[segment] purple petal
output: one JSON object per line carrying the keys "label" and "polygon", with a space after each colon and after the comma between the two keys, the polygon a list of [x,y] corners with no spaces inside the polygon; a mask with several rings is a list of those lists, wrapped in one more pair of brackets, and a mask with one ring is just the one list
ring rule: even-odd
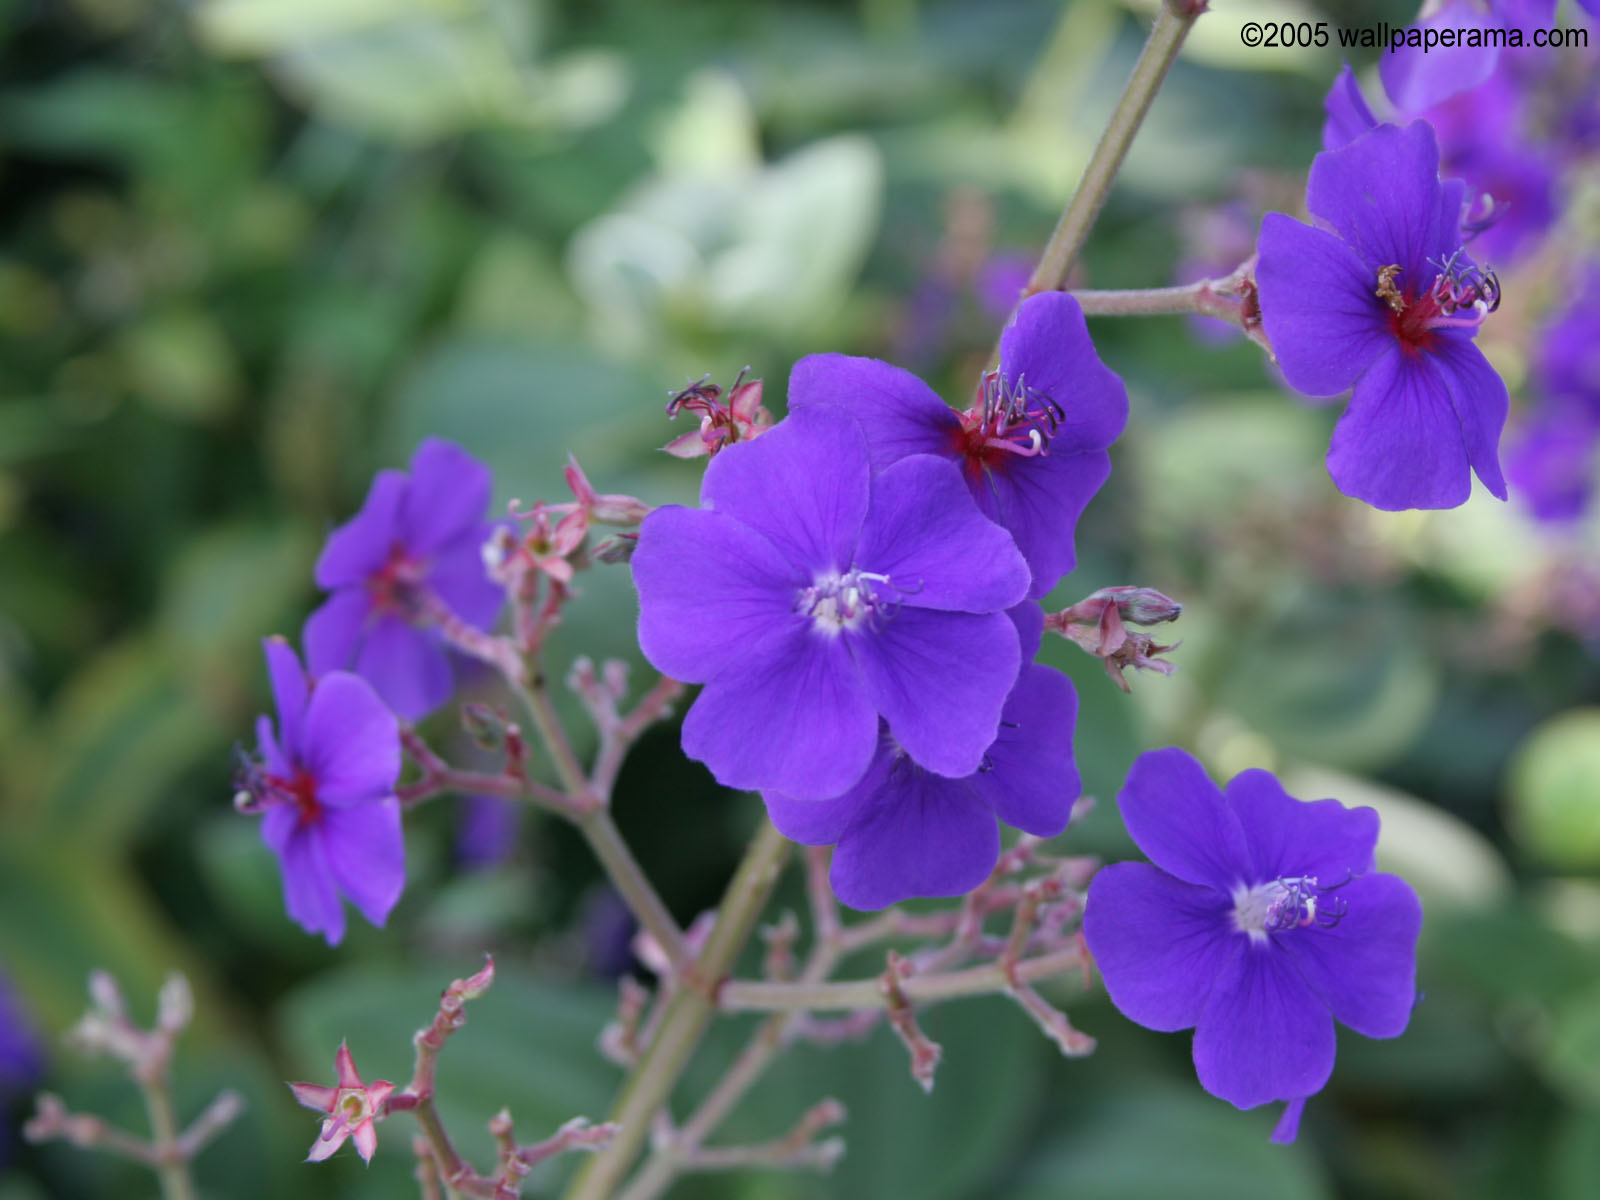
{"label": "purple petal", "polygon": [[1053,444],[1050,452],[1029,458],[1009,456],[974,476],[969,473],[970,488],[982,512],[1010,533],[1032,573],[1031,598],[1042,597],[1075,567],[1075,526],[1082,512],[1110,474],[1110,457],[1102,450],[1071,454],[1056,453]]}
{"label": "purple petal", "polygon": [[402,538],[401,513],[409,483],[404,472],[385,470],[378,473],[360,510],[352,519],[332,532],[319,556],[314,573],[316,584],[328,590],[360,583],[383,567]]}
{"label": "purple petal", "polygon": [[1438,270],[1429,261],[1443,262],[1460,247],[1459,205],[1442,205],[1438,151],[1432,126],[1418,120],[1402,128],[1382,124],[1343,148],[1318,154],[1312,163],[1307,190],[1307,207],[1320,222],[1329,226],[1355,251],[1366,270],[1368,293],[1376,286],[1377,268],[1392,264],[1402,267],[1398,284],[1409,296],[1430,286]]}
{"label": "purple petal", "polygon": [[1441,369],[1460,428],[1468,460],[1478,477],[1492,494],[1503,501],[1508,497],[1499,461],[1498,447],[1508,413],[1509,399],[1505,383],[1474,343],[1463,336],[1438,336],[1431,353]]}
{"label": "purple petal", "polygon": [[412,459],[410,485],[404,501],[400,522],[406,547],[416,557],[426,557],[447,548],[455,541],[472,538],[481,526],[493,490],[491,470],[457,444],[430,437],[419,446]]}
{"label": "purple petal", "polygon": [[290,918],[310,933],[322,933],[330,947],[341,942],[345,929],[345,916],[321,842],[311,826],[300,821],[297,810],[291,805],[279,805],[269,809],[263,816],[261,830],[263,839],[279,858],[283,881],[285,906]]}
{"label": "purple petal", "polygon": [[1386,511],[1453,508],[1464,502],[1470,494],[1471,476],[1462,430],[1451,392],[1431,354],[1402,350],[1397,343],[1359,379],[1346,410],[1336,425],[1326,460],[1331,475],[1340,492]]}
{"label": "purple petal", "polygon": [[420,720],[449,699],[455,687],[448,656],[434,633],[411,625],[393,616],[382,616],[370,629],[358,655],[356,672],[369,682],[390,708],[398,715],[409,720]]}
{"label": "purple petal", "polygon": [[1089,949],[1114,1004],[1130,1021],[1165,1033],[1192,1027],[1200,1021],[1216,982],[1228,974],[1247,947],[1247,939],[1230,928],[1231,900],[1211,888],[1185,883],[1148,863],[1124,862],[1102,868],[1091,881],[1083,917],[1083,932]]}
{"label": "purple petal", "polygon": [[960,896],[981,884],[993,869],[1001,848],[998,825],[992,812],[963,781],[946,779],[917,769],[903,757],[867,807],[842,835],[833,856],[830,878],[836,897],[853,908],[872,911],[914,897]]}
{"label": "purple petal", "polygon": [[706,764],[720,783],[735,788],[778,792],[803,800],[837,797],[858,780],[872,759],[878,742],[878,721],[857,668],[839,637],[820,634],[807,621],[791,620],[740,653],[707,684],[683,721],[682,743],[685,754]]}
{"label": "purple petal", "polygon": [[1270,1138],[1272,1144],[1292,1144],[1297,1138],[1304,1109],[1308,1096],[1289,1101],[1286,1105],[1285,1109]]}
{"label": "purple petal", "polygon": [[1181,749],[1172,747],[1143,754],[1135,761],[1117,800],[1128,834],[1157,867],[1187,882],[1211,887],[1226,894],[1242,883],[1255,882],[1249,848],[1238,819],[1200,763]]}
{"label": "purple petal", "polygon": [[795,569],[766,538],[728,515],[667,505],[645,517],[631,565],[640,603],[639,644],[649,662],[669,677],[688,682],[705,682],[737,662],[745,651],[791,617],[797,591],[811,581]]}
{"label": "purple petal", "polygon": [[702,506],[730,516],[767,537],[788,562],[811,572],[848,569],[868,504],[870,470],[865,438],[860,425],[844,410],[831,405],[800,409],[755,440],[730,446],[711,460],[702,484]]}
{"label": "purple petal", "polygon": [[264,762],[267,772],[282,779],[290,779],[294,774],[294,766],[283,754],[276,739],[271,718],[263,714],[257,717],[256,730],[258,741],[258,751]]}
{"label": "purple petal", "polygon": [[1103,449],[1112,444],[1125,428],[1128,414],[1127,392],[1122,380],[1099,360],[1078,301],[1067,292],[1047,291],[1025,299],[1001,338],[1001,370],[1005,378],[1051,397],[1065,413],[1050,442],[1051,454],[1060,458]]}
{"label": "purple petal", "polygon": [[953,463],[930,455],[914,455],[886,468],[873,483],[870,504],[855,557],[855,566],[890,577],[891,587],[909,607],[983,613],[1005,609],[1023,600],[1032,578],[1009,533],[983,516],[972,500],[959,470]]}
{"label": "purple petal", "polygon": [[1396,1037],[1405,1030],[1416,1001],[1416,947],[1422,920],[1421,904],[1415,892],[1398,876],[1376,874],[1359,877],[1318,899],[1322,905],[1336,898],[1343,906],[1343,915],[1330,928],[1315,924],[1275,935],[1274,940],[1296,965],[1304,978],[1341,1023],[1368,1037]]}
{"label": "purple petal", "polygon": [[310,694],[310,683],[295,652],[282,637],[270,637],[262,640],[268,668],[270,683],[278,715],[278,745],[282,758],[297,763],[302,756],[305,715]]}
{"label": "purple petal", "polygon": [[319,816],[324,849],[333,876],[342,891],[373,926],[382,927],[401,894],[405,881],[404,846],[399,802],[391,796],[378,802],[360,804],[345,808],[326,807]]}
{"label": "purple petal", "polygon": [[1326,117],[1322,134],[1323,148],[1328,151],[1341,148],[1378,124],[1362,94],[1354,73],[1349,65],[1345,63],[1324,101]]}
{"label": "purple petal", "polygon": [[336,670],[348,670],[354,665],[366,627],[373,614],[371,601],[365,589],[360,587],[347,587],[334,591],[308,618],[302,630],[302,639],[306,653],[307,665],[313,676],[320,677]]}
{"label": "purple petal", "polygon": [[391,795],[400,773],[401,757],[398,726],[395,718],[366,680],[346,672],[334,672],[318,682],[308,711],[304,753],[305,763],[316,782],[316,800],[326,806],[344,806]]}
{"label": "purple petal", "polygon": [[[1389,98],[1401,112],[1419,112],[1457,93],[1477,86],[1489,78],[1498,62],[1499,48],[1491,44],[1486,46],[1434,46],[1427,50],[1405,46],[1380,55],[1380,75]],[[1426,19],[1416,22],[1413,27],[1426,31],[1434,29],[1486,30],[1496,23],[1472,0],[1450,0]]]}
{"label": "purple petal", "polygon": [[775,792],[765,792],[762,796],[773,824],[789,839],[804,845],[831,845],[837,843],[848,827],[872,802],[875,795],[885,784],[900,757],[888,736],[881,736],[876,754],[861,779],[836,798],[824,800],[800,800]]}
{"label": "purple petal", "polygon": [[959,417],[923,381],[910,372],[875,359],[834,354],[814,354],[796,361],[789,378],[788,401],[791,412],[817,405],[835,405],[850,411],[866,434],[873,471],[879,470],[911,454],[932,453],[955,459],[960,429]]}
{"label": "purple petal", "polygon": [[973,789],[1006,824],[1041,837],[1053,837],[1064,831],[1081,787],[1073,753],[1073,739],[1078,703],[1072,682],[1060,672],[1042,665],[1025,666],[1003,709],[998,735],[986,753],[985,768],[968,779]]}
{"label": "purple petal", "polygon": [[1268,213],[1262,223],[1256,276],[1264,328],[1290,386],[1311,395],[1330,396],[1347,390],[1371,363],[1396,342],[1383,306],[1374,294],[1376,276],[1349,245],[1329,232],[1309,226],[1282,214]]}
{"label": "purple petal", "polygon": [[483,561],[482,548],[495,526],[482,522],[432,559],[426,582],[436,595],[459,617],[470,626],[485,631],[492,629],[505,599],[504,589],[490,579]]}
{"label": "purple petal", "polygon": [[845,633],[866,684],[866,693],[877,712],[885,718],[896,741],[917,764],[939,774],[959,778],[976,772],[998,731],[1001,710],[1019,671],[1020,659],[1016,629],[1004,613],[977,615],[903,607],[874,632],[864,629]]}
{"label": "purple petal", "polygon": [[1198,1023],[1193,1045],[1193,1057],[1201,1084],[1207,1091],[1243,1109],[1274,1101],[1304,1097],[1321,1090],[1332,1072],[1336,1047],[1333,1021],[1324,1002],[1313,992],[1288,958],[1270,942],[1259,946],[1246,942],[1244,951],[1216,983]]}
{"label": "purple petal", "polygon": [[1234,777],[1227,785],[1226,796],[1243,829],[1255,871],[1254,881],[1311,876],[1323,885],[1333,885],[1371,870],[1379,829],[1378,813],[1369,807],[1350,809],[1333,799],[1303,802],[1289,795],[1275,777],[1267,771],[1252,768]]}
{"label": "purple petal", "polygon": [[1027,600],[1008,609],[1007,613],[1017,630],[1019,638],[1021,658],[1024,669],[1037,655],[1042,645],[1044,625],[1044,613],[1042,607],[1037,601]]}

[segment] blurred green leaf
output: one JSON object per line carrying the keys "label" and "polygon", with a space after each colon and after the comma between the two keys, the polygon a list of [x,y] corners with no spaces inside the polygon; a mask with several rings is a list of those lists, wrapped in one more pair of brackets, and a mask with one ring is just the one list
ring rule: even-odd
{"label": "blurred green leaf", "polygon": [[38,747],[40,783],[34,821],[42,835],[68,837],[80,847],[125,845],[150,809],[168,799],[169,788],[196,763],[222,746],[229,732],[217,724],[217,715],[183,681],[161,641],[144,636],[106,650],[88,662],[59,695],[44,722],[43,739]]}
{"label": "blurred green leaf", "polygon": [[1567,996],[1557,1007],[1542,1058],[1543,1069],[1548,1078],[1580,1102],[1592,1108],[1600,1109],[1600,985]]}
{"label": "blurred green leaf", "polygon": [[1529,852],[1541,860],[1565,868],[1600,866],[1600,708],[1582,708],[1566,712],[1542,724],[1520,747],[1511,765],[1508,819],[1514,834]]}
{"label": "blurred green leaf", "polygon": [[229,412],[240,386],[239,371],[232,348],[215,316],[197,308],[169,308],[149,315],[121,336],[119,345],[129,383],[145,401],[161,412],[181,419],[215,421]]}
{"label": "blurred green leaf", "polygon": [[1267,1140],[1277,1111],[1244,1117],[1223,1103],[1193,1089],[1148,1087],[1104,1094],[1057,1146],[1025,1169],[1020,1184],[1006,1194],[1014,1200],[1172,1200],[1318,1200],[1331,1194],[1306,1144],[1276,1147]]}
{"label": "blurred green leaf", "polygon": [[1000,1172],[1025,1138],[1029,1116],[1041,1096],[1049,1056],[1056,1053],[1018,1008],[996,998],[986,998],[941,1006],[918,1016],[925,1032],[944,1049],[933,1092],[925,1095],[910,1076],[907,1050],[886,1027],[879,1025],[864,1043],[822,1048],[801,1045],[778,1062],[714,1141],[724,1145],[765,1140],[785,1134],[808,1107],[829,1095],[843,1102],[849,1117],[840,1131],[848,1146],[844,1157],[826,1180],[800,1183],[803,1193],[845,1200],[873,1200],[896,1195],[931,1200],[965,1195]]}

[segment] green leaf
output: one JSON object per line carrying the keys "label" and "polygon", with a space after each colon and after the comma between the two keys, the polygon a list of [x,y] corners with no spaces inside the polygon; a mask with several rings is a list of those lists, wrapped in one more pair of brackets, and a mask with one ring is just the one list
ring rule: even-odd
{"label": "green leaf", "polygon": [[218,715],[183,683],[165,646],[155,638],[143,637],[108,649],[92,660],[66,685],[46,719],[39,767],[44,778],[37,792],[43,806],[33,814],[42,835],[69,837],[79,846],[125,844],[148,812],[171,795],[175,783],[186,771],[223,745],[228,733],[216,723]]}
{"label": "green leaf", "polygon": [[1518,840],[1535,858],[1567,869],[1600,866],[1600,728],[1600,707],[1569,710],[1539,726],[1520,747],[1512,763],[1509,790],[1509,822]]}
{"label": "green leaf", "polygon": [[1570,996],[1556,1008],[1550,1033],[1540,1056],[1540,1063],[1544,1074],[1552,1083],[1580,1103],[1592,1107],[1600,1107],[1600,984]]}
{"label": "green leaf", "polygon": [[1331,1193],[1307,1146],[1276,1147],[1267,1140],[1276,1112],[1242,1116],[1220,1101],[1206,1097],[1196,1089],[1151,1087],[1102,1095],[1065,1138],[1039,1162],[1026,1169],[1020,1186],[1007,1192],[1011,1200],[1163,1200],[1319,1200]]}
{"label": "green leaf", "polygon": [[829,1177],[800,1184],[803,1193],[843,1200],[874,1200],[902,1196],[928,1200],[968,1195],[985,1179],[994,1176],[1019,1148],[1042,1091],[1049,1059],[1057,1053],[1016,1006],[995,997],[948,1004],[918,1015],[925,1032],[944,1048],[933,1091],[925,1095],[910,1075],[907,1050],[887,1028],[880,1025],[865,1043],[826,1048],[799,1045],[776,1064],[712,1143],[733,1144],[766,1140],[784,1135],[807,1108],[829,1095],[843,1102],[849,1117],[838,1131],[846,1140],[846,1154]]}

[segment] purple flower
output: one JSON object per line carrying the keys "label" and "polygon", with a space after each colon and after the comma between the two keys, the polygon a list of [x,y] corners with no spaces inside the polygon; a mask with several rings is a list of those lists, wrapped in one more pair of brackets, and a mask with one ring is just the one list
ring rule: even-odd
{"label": "purple flower", "polygon": [[1008,319],[1020,301],[1033,273],[1036,256],[1018,251],[1000,251],[990,256],[979,269],[974,280],[974,292],[983,311],[997,322]]}
{"label": "purple flower", "polygon": [[1066,293],[1046,292],[1025,300],[1002,336],[1000,369],[983,376],[977,402],[963,414],[950,409],[917,376],[878,360],[833,354],[810,355],[796,363],[788,385],[791,410],[822,404],[843,406],[857,417],[868,435],[874,471],[882,471],[909,455],[934,454],[958,465],[981,511],[1010,532],[1033,574],[1029,597],[1041,597],[1075,566],[1074,529],[1080,513],[1111,472],[1107,450],[1127,421],[1125,385],[1098,359],[1077,302]]}
{"label": "purple flower", "polygon": [[1352,68],[1346,62],[1324,100],[1325,120],[1322,135],[1324,151],[1338,150],[1379,124],[1363,96]]}
{"label": "purple flower", "polygon": [[1042,665],[1029,665],[1005,703],[999,733],[977,771],[963,778],[949,778],[922,770],[902,752],[886,730],[864,778],[834,801],[800,801],[770,791],[762,795],[774,824],[789,838],[808,845],[836,844],[830,875],[838,899],[857,909],[877,909],[914,897],[960,896],[981,884],[993,869],[1001,848],[997,820],[1042,837],[1057,836],[1066,826],[1080,786],[1071,748],[1078,700],[1067,677]]}
{"label": "purple flower", "polygon": [[1082,925],[1087,943],[1116,1008],[1139,1025],[1167,1033],[1194,1027],[1193,1057],[1202,1087],[1243,1110],[1278,1100],[1290,1102],[1272,1140],[1293,1141],[1305,1100],[1326,1085],[1335,1057],[1334,1019],[1367,1037],[1392,1038],[1405,1030],[1415,1001],[1415,948],[1422,917],[1420,902],[1402,878],[1371,873],[1379,819],[1370,808],[1348,809],[1335,800],[1300,803],[1264,770],[1245,770],[1219,791],[1196,760],[1176,747],[1144,754],[1134,765],[1118,801],[1128,832],[1154,863],[1120,863],[1101,869],[1090,886]]}
{"label": "purple flower", "polygon": [[1528,503],[1536,520],[1555,523],[1573,521],[1585,514],[1593,494],[1600,461],[1600,417],[1588,406],[1563,398],[1546,405],[1523,429],[1507,460],[1507,473],[1519,496]]}
{"label": "purple flower", "polygon": [[912,759],[938,774],[962,777],[979,767],[1020,664],[1017,632],[1003,611],[1028,591],[1028,569],[1008,535],[979,513],[952,464],[923,454],[904,458],[873,479],[864,432],[848,413],[830,406],[797,411],[758,439],[725,448],[706,469],[700,511],[666,505],[644,519],[632,565],[640,600],[639,642],[650,663],[674,679],[707,684],[683,721],[683,748],[728,787],[775,790],[810,801],[835,797],[857,782],[876,752],[880,716]]}
{"label": "purple flower", "polygon": [[43,1049],[32,1023],[8,978],[0,972],[0,1101],[13,1093],[27,1091],[35,1085],[44,1071],[45,1063]]}
{"label": "purple flower", "polygon": [[315,567],[316,582],[333,593],[305,624],[304,635],[308,663],[314,675],[350,668],[369,681],[388,705],[402,717],[418,720],[447,700],[453,691],[452,666],[437,625],[442,620],[458,620],[480,631],[491,627],[504,597],[501,589],[487,577],[481,551],[493,527],[483,519],[493,485],[490,470],[453,443],[429,438],[414,453],[409,474],[391,469],[379,472],[358,515],[332,533]]}
{"label": "purple flower", "polygon": [[1506,498],[1497,447],[1509,405],[1505,384],[1472,342],[1478,326],[1498,300],[1498,284],[1464,255],[1459,226],[1463,193],[1459,180],[1440,184],[1434,132],[1424,121],[1402,128],[1382,125],[1341,149],[1319,154],[1311,167],[1307,199],[1315,227],[1274,212],[1262,221],[1257,278],[1264,327],[1288,384],[1312,396],[1332,396],[1354,386],[1350,401],[1335,430],[1326,463],[1339,490],[1381,509],[1452,508],[1468,499],[1473,470],[1495,496]]}
{"label": "purple flower", "polygon": [[1585,399],[1596,417],[1600,419],[1600,263],[1590,262],[1580,272],[1565,312],[1551,324],[1540,344],[1536,361],[1536,373],[1542,387],[1550,393]]}
{"label": "purple flower", "polygon": [[462,797],[456,833],[455,851],[457,862],[469,869],[479,869],[497,866],[507,861],[515,849],[524,806],[503,796],[475,794]]}
{"label": "purple flower", "polygon": [[1491,30],[1548,28],[1553,21],[1557,0],[1447,0],[1414,26],[1420,29],[1479,31],[1482,46],[1434,46],[1427,48],[1404,46],[1385,52],[1380,61],[1380,74],[1389,98],[1402,111],[1417,112],[1482,83],[1494,72],[1500,60],[1500,48],[1493,38],[1480,35]]}
{"label": "purple flower", "polygon": [[402,892],[405,876],[400,808],[394,792],[402,760],[397,721],[365,680],[347,672],[332,672],[312,685],[291,648],[282,639],[266,639],[264,646],[278,714],[277,729],[265,714],[257,719],[260,762],[251,765],[241,783],[241,809],[262,812],[262,838],[280,859],[287,913],[310,933],[322,933],[331,946],[341,941],[346,925],[340,892],[372,923],[382,927]]}
{"label": "purple flower", "polygon": [[[1467,185],[1467,203],[1462,225],[1478,258],[1504,264],[1529,251],[1556,220],[1557,165],[1548,153],[1529,147],[1524,133],[1522,88],[1504,68],[1479,85],[1407,116],[1425,118],[1435,129],[1443,174],[1460,177]],[[1364,100],[1352,70],[1346,64],[1325,100],[1324,149],[1337,150],[1379,124]]]}

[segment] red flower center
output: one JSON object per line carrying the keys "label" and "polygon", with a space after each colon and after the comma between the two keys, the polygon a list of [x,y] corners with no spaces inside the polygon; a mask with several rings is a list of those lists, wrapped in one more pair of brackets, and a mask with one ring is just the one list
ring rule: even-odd
{"label": "red flower center", "polygon": [[396,543],[391,549],[387,562],[367,579],[368,596],[374,611],[409,619],[416,610],[416,589],[424,577],[424,565],[412,558],[403,545]]}
{"label": "red flower center", "polygon": [[315,778],[303,767],[296,767],[293,776],[287,779],[279,776],[268,776],[268,783],[283,800],[294,804],[302,822],[313,823],[320,819],[321,807],[317,797],[317,784]]}

